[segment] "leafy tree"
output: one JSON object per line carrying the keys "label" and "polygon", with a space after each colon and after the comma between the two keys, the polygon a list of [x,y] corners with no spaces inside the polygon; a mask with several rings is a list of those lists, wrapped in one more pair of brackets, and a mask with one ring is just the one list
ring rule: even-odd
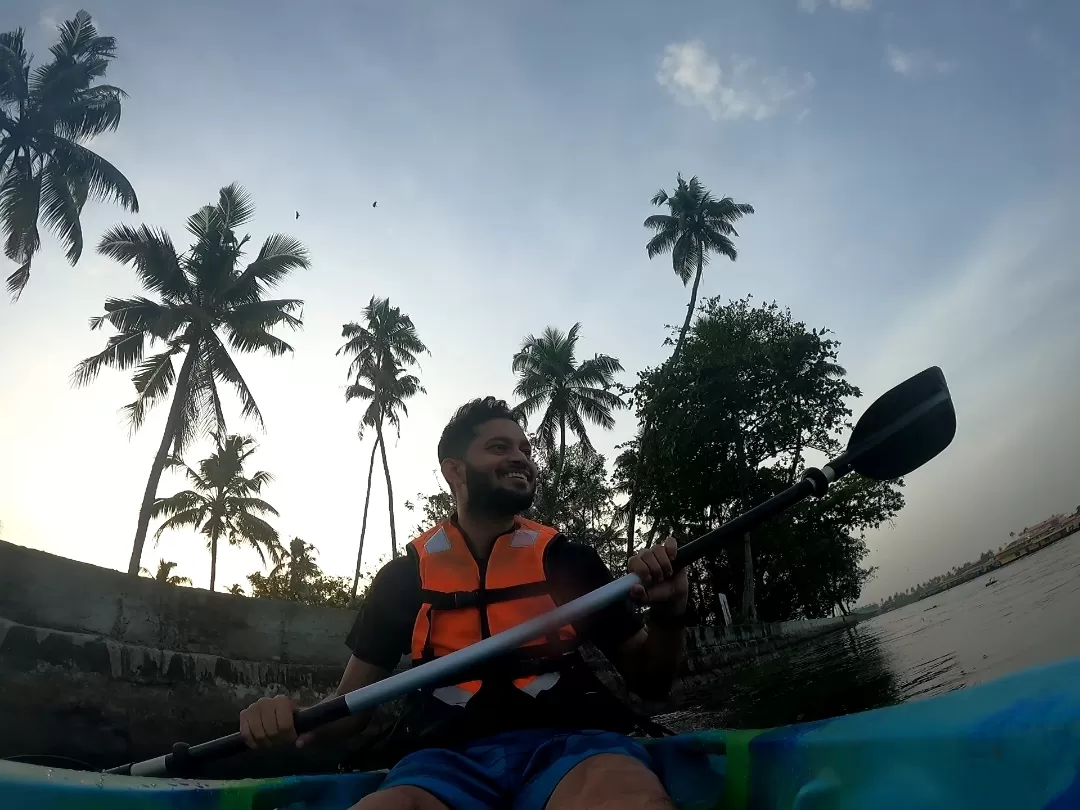
{"label": "leafy tree", "polygon": [[242,586],[238,583],[235,583],[224,590],[224,591],[233,595],[244,596],[245,592]]}
{"label": "leafy tree", "polygon": [[[590,447],[578,442],[566,448],[560,470],[557,470],[550,455],[541,450],[537,453],[538,479],[537,496],[531,514],[536,520],[558,527],[570,537],[594,547],[613,573],[624,573],[626,565],[623,549],[622,517],[615,499],[616,492],[607,470],[605,458]],[[560,482],[556,488],[556,476]]]}
{"label": "leafy tree", "polygon": [[58,27],[58,41],[50,50],[52,59],[32,70],[32,56],[25,50],[23,29],[0,34],[0,222],[5,234],[4,254],[19,266],[7,279],[7,289],[16,300],[30,279],[32,259],[41,247],[39,221],[55,233],[65,245],[67,259],[73,266],[81,256],[84,244],[80,216],[87,200],[115,201],[128,211],[137,212],[139,208],[135,192],[127,179],[112,164],[85,146],[94,137],[118,128],[124,92],[113,85],[99,84],[116,53],[115,38],[99,35],[88,13],[81,11]]}
{"label": "leafy tree", "polygon": [[575,354],[581,324],[576,322],[566,334],[550,326],[538,337],[529,334],[513,358],[512,369],[520,377],[513,393],[523,399],[516,408],[526,417],[542,410],[543,416],[535,431],[539,444],[550,456],[554,451],[558,432],[558,451],[553,486],[558,489],[560,471],[565,461],[566,435],[568,427],[585,449],[592,449],[585,424],[586,420],[609,431],[614,425],[613,411],[627,406],[621,397],[613,391],[614,375],[624,369],[615,357],[599,354],[578,364]]}
{"label": "leafy tree", "polygon": [[[677,367],[696,308],[697,298],[704,268],[714,253],[736,260],[737,252],[732,238],[738,235],[733,224],[744,216],[755,213],[752,205],[734,202],[729,196],[716,200],[695,175],[687,183],[679,173],[675,190],[670,194],[662,189],[655,194],[651,201],[654,206],[666,206],[669,213],[649,216],[643,225],[655,233],[645,246],[650,259],[670,251],[674,271],[686,286],[693,278],[693,284],[685,318],[667,365]],[[652,448],[652,425],[647,419],[641,427],[632,458],[636,465],[629,480],[627,515],[627,558],[633,554],[638,512],[637,480],[641,472],[641,467]]]}
{"label": "leafy tree", "polygon": [[193,488],[179,492],[170,497],[156,499],[151,510],[151,518],[166,517],[154,536],[158,540],[166,530],[191,527],[206,536],[211,556],[210,591],[215,589],[218,547],[221,538],[234,546],[246,545],[254,549],[265,565],[267,555],[277,563],[283,553],[277,531],[261,516],[268,514],[278,516],[277,510],[259,496],[264,485],[273,479],[266,471],[259,471],[248,477],[243,468],[257,447],[250,437],[231,435],[224,438],[216,436],[217,449],[212,455],[200,462],[198,472],[174,457],[169,466],[182,467]]}
{"label": "leafy tree", "polygon": [[376,442],[369,467],[367,491],[353,590],[355,596],[360,574],[375,448],[380,449],[386,483],[391,533],[392,557],[397,557],[397,540],[392,483],[387,459],[383,427],[388,421],[400,434],[401,416],[408,416],[405,401],[418,393],[426,393],[418,378],[406,372],[413,365],[418,365],[418,355],[429,351],[418,335],[411,318],[388,301],[373,296],[364,311],[363,323],[351,322],[343,326],[342,335],[347,341],[336,353],[353,357],[348,371],[354,382],[346,388],[346,401],[361,399],[370,402],[358,428],[358,436],[362,439],[365,427],[375,427]]}
{"label": "leafy tree", "polygon": [[350,596],[348,579],[326,575],[315,561],[316,548],[298,537],[290,541],[289,551],[284,552],[278,564],[266,575],[256,572],[247,576],[251,587],[253,597],[292,601],[310,605],[322,605],[343,608],[356,606],[356,598]]}
{"label": "leafy tree", "polygon": [[[134,268],[142,286],[158,300],[141,296],[106,299],[104,315],[90,319],[91,330],[100,328],[107,320],[117,331],[101,352],[82,361],[72,375],[75,386],[90,383],[106,365],[120,370],[134,369],[132,378],[138,397],[124,409],[132,433],[142,425],[149,409],[172,394],[172,401],[142,499],[128,572],[137,575],[160,476],[170,455],[180,458],[195,438],[206,433],[225,434],[226,428],[219,384],[231,385],[240,399],[243,415],[263,424],[260,408],[229,352],[264,351],[274,357],[293,351],[291,346],[271,332],[276,327],[302,328],[299,299],[273,299],[266,297],[292,270],[309,267],[307,252],[300,242],[283,234],[268,236],[254,261],[240,266],[248,236],[238,238],[235,230],[250,221],[256,209],[245,190],[236,184],[221,188],[217,204],[205,206],[188,219],[188,230],[196,240],[187,253],[178,255],[166,232],[146,226],[117,226],[104,235],[98,249],[102,254]],[[146,357],[147,348],[162,342],[164,351]],[[184,356],[178,374],[172,359]]]}
{"label": "leafy tree", "polygon": [[415,501],[406,501],[405,506],[410,511],[414,511],[419,507],[422,511],[422,521],[415,527],[414,532],[419,535],[436,525],[450,518],[453,514],[456,508],[452,493],[441,489],[438,493],[428,496],[418,493]]}
{"label": "leafy tree", "polygon": [[172,575],[172,571],[178,564],[174,562],[162,560],[159,560],[155,574],[151,573],[148,569],[142,568],[140,573],[146,576],[151,577],[158,583],[176,586],[189,586],[192,584],[190,578],[184,576]]}
{"label": "leafy tree", "polygon": [[[686,340],[681,364],[642,371],[635,401],[640,421],[655,424],[656,440],[653,452],[640,464],[633,445],[616,460],[616,483],[625,490],[631,486],[630,476],[639,468],[640,507],[650,523],[650,537],[672,529],[684,540],[705,533],[788,486],[802,465],[802,453],[809,448],[831,455],[841,448],[838,436],[847,426],[850,413],[846,403],[861,393],[845,379],[837,360],[838,343],[823,330],[810,330],[774,304],[753,307],[747,299],[724,304],[718,299],[707,299]],[[755,532],[768,554],[754,561],[749,534],[742,543],[697,566],[695,599],[706,614],[716,614],[716,593],[732,594],[744,622],[756,619],[755,589],[774,589],[764,604],[771,619],[819,613],[825,608],[798,589],[777,590],[787,575],[808,578],[785,545],[800,523],[775,521]],[[836,582],[821,580],[830,605],[853,603],[860,561],[865,555],[859,539],[863,527],[888,518],[899,506],[887,496],[890,484],[853,519],[819,518],[816,537],[822,544],[813,564],[835,572]],[[805,534],[813,511],[801,516]],[[838,489],[853,498],[862,490]]]}

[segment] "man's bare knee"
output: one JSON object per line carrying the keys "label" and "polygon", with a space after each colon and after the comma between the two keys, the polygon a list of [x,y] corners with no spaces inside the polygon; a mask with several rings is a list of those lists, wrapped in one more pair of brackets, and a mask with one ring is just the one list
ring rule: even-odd
{"label": "man's bare knee", "polygon": [[572,769],[557,786],[545,810],[648,810],[674,810],[675,806],[657,776],[641,762],[629,756],[620,754],[599,754],[585,760]]}
{"label": "man's bare knee", "polygon": [[350,810],[450,810],[445,804],[431,794],[419,788],[408,786],[396,786],[369,794],[354,805]]}

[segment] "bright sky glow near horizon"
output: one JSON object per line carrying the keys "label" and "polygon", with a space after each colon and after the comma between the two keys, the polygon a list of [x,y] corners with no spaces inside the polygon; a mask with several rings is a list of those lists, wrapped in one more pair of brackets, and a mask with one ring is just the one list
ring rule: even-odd
{"label": "bright sky glow near horizon", "polygon": [[[119,221],[162,226],[186,248],[185,218],[231,181],[241,182],[254,196],[253,244],[280,230],[301,239],[311,252],[314,267],[287,280],[280,293],[305,300],[303,332],[282,335],[297,349],[293,357],[241,356],[238,362],[266,417],[266,434],[240,422],[234,400],[230,429],[253,434],[261,444],[253,466],[275,474],[265,497],[280,509],[280,532],[314,543],[325,571],[347,577],[354,567],[370,441],[355,437],[362,405],[344,403],[346,360],[336,357],[342,323],[359,319],[370,295],[386,297],[410,314],[431,351],[418,372],[429,393],[413,401],[399,440],[388,447],[401,543],[418,521],[403,502],[437,489],[435,444],[446,419],[464,400],[489,393],[511,398],[510,358],[525,334],[582,321],[581,357],[602,351],[622,359],[625,383],[666,356],[664,323],[680,322],[688,296],[665,257],[650,261],[644,251],[650,196],[683,173],[758,210],[739,226],[739,262],[713,261],[702,294],[777,300],[810,326],[829,326],[842,342],[840,360],[863,393],[856,415],[878,394],[927,365],[941,365],[952,388],[960,425],[952,448],[908,479],[906,507],[894,524],[868,536],[878,570],[863,599],[879,599],[1007,542],[1009,532],[1080,504],[1080,278],[1074,232],[1080,208],[1080,3],[1039,0],[798,0],[570,3],[478,2],[324,3],[86,0],[82,4],[9,0],[0,11],[0,30],[26,27],[29,49],[44,58],[58,22],[86,7],[100,31],[117,37],[119,54],[107,78],[128,93],[120,129],[94,143],[134,184],[143,210],[136,216],[102,203],[88,206],[82,220],[88,248],[74,269],[50,240],[19,304],[0,303],[0,519],[6,540],[105,566],[126,567],[143,487],[166,415],[161,406],[131,440],[117,410],[134,397],[129,375],[107,370],[87,389],[71,389],[69,372],[111,334],[86,327],[108,296],[140,293],[133,272],[93,253],[102,232]],[[143,554],[146,568],[165,558],[206,588],[210,559],[198,535],[175,532]],[[390,554],[385,487],[377,465],[366,558],[371,567]],[[218,580],[223,589],[259,566],[254,552],[223,549]],[[590,433],[604,454],[633,434],[633,418],[623,412],[614,431]],[[183,481],[166,476],[158,494],[172,494]]]}

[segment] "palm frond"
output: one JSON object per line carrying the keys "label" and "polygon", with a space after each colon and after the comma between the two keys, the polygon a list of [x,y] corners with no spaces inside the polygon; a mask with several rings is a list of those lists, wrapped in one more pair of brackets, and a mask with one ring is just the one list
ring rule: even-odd
{"label": "palm frond", "polygon": [[117,203],[126,210],[136,213],[140,210],[136,193],[127,178],[111,163],[84,146],[57,135],[42,138],[41,147],[50,153],[52,159],[64,166],[64,174],[72,184],[85,186],[87,197],[97,200]]}
{"label": "palm frond", "polygon": [[40,172],[35,172],[29,156],[17,154],[4,172],[0,185],[0,219],[5,235],[4,251],[7,258],[23,263],[8,279],[8,289],[13,298],[17,298],[29,279],[31,260],[40,247],[40,236],[37,225],[40,208],[42,177]]}
{"label": "palm frond", "polygon": [[122,102],[127,96],[125,92],[117,87],[109,85],[97,85],[79,91],[58,115],[55,126],[58,133],[67,139],[77,141],[84,141],[118,128],[122,111]]}
{"label": "palm frond", "polygon": [[141,283],[147,290],[160,294],[168,301],[176,303],[193,303],[194,297],[192,287],[181,266],[180,261],[170,237],[164,230],[142,225],[137,228],[119,225],[106,232],[102,237],[97,248],[99,254],[134,267]]}
{"label": "palm frond", "polygon": [[230,505],[235,509],[253,513],[268,514],[275,516],[279,516],[278,510],[263,499],[252,497],[234,497],[230,499]]}
{"label": "palm frond", "polygon": [[310,267],[310,260],[308,252],[301,242],[285,234],[273,234],[265,240],[256,259],[247,266],[223,292],[223,298],[230,303],[241,303],[255,301],[275,287],[290,273],[298,269],[306,269]]}
{"label": "palm frond", "polygon": [[161,536],[167,531],[173,529],[179,529],[189,527],[197,527],[205,520],[206,512],[205,507],[200,507],[179,511],[171,514],[159,527],[155,532],[155,541],[160,540]]}
{"label": "palm frond", "polygon": [[143,423],[146,412],[167,395],[175,380],[175,371],[171,357],[180,349],[172,349],[145,359],[136,369],[132,377],[137,393],[137,398],[134,403],[126,407],[130,424],[133,431],[137,430]]}
{"label": "palm frond", "polygon": [[246,189],[237,183],[232,183],[220,189],[217,209],[220,213],[221,225],[225,230],[234,231],[239,227],[247,223],[253,218],[255,210],[253,199]]}
{"label": "palm frond", "polygon": [[233,307],[224,313],[224,322],[232,328],[240,330],[249,329],[269,329],[280,324],[284,324],[295,330],[303,328],[302,318],[292,315],[297,310],[302,310],[304,301],[297,299],[271,299],[254,301]]}
{"label": "palm frond", "polygon": [[80,258],[83,248],[83,237],[80,220],[80,207],[74,198],[67,181],[56,162],[50,161],[44,168],[41,189],[41,217],[47,226],[67,245],[66,256],[69,262],[73,264]]}
{"label": "palm frond", "polygon": [[72,374],[71,381],[75,387],[81,387],[94,380],[102,368],[108,366],[120,370],[125,370],[142,361],[146,340],[145,333],[141,332],[123,332],[109,338],[105,348],[100,352],[85,359],[78,364]]}
{"label": "palm frond", "polygon": [[[264,426],[263,416],[254,397],[227,350],[220,342],[216,335],[211,335],[206,338],[206,352],[213,376],[230,384],[240,399],[244,418],[254,418],[260,426]],[[237,342],[231,341],[235,347]]]}
{"label": "palm frond", "polygon": [[606,387],[611,385],[615,374],[623,372],[624,368],[618,359],[608,355],[596,354],[592,359],[582,362],[573,372],[570,376],[573,386],[583,386]]}
{"label": "palm frond", "polygon": [[612,414],[612,410],[625,407],[625,403],[613,393],[599,389],[576,390],[573,402],[574,407],[567,410],[577,419],[579,415],[605,429],[612,429],[615,423]]}
{"label": "palm frond", "polygon": [[272,559],[276,561],[281,559],[284,554],[284,549],[281,545],[278,532],[266,520],[253,514],[243,511],[235,516],[233,523],[233,531],[228,534],[228,541],[231,545],[238,546],[246,545],[254,549],[260,557],[261,562],[265,565],[266,561],[266,553],[270,553]]}
{"label": "palm frond", "polygon": [[[566,420],[568,428],[578,439],[583,449],[589,454],[595,451],[588,437],[588,433],[585,425],[578,411],[572,409],[567,412]],[[604,422],[593,419],[598,425],[607,429],[611,429],[615,424],[608,414],[609,423],[605,424]],[[581,408],[582,412],[587,412],[586,408]]]}
{"label": "palm frond", "polygon": [[290,344],[267,331],[259,328],[235,329],[227,325],[225,329],[230,345],[235,349],[242,352],[251,352],[262,350],[271,356],[280,356],[294,351]]}
{"label": "palm frond", "polygon": [[374,400],[376,396],[374,389],[362,383],[354,382],[346,387],[345,392],[345,396],[346,402],[352,401],[353,399]]}
{"label": "palm frond", "polygon": [[169,516],[192,510],[209,507],[209,500],[201,494],[193,490],[184,490],[168,497],[155,499],[151,508],[150,517],[154,519],[164,516]]}

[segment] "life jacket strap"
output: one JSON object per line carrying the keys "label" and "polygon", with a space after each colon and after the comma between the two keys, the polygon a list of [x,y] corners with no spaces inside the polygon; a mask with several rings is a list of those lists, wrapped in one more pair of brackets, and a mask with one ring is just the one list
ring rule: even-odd
{"label": "life jacket strap", "polygon": [[421,588],[420,594],[422,602],[434,610],[450,610],[485,606],[493,603],[517,600],[550,594],[550,587],[547,582],[541,581],[500,588],[487,588],[470,591],[445,592]]}

